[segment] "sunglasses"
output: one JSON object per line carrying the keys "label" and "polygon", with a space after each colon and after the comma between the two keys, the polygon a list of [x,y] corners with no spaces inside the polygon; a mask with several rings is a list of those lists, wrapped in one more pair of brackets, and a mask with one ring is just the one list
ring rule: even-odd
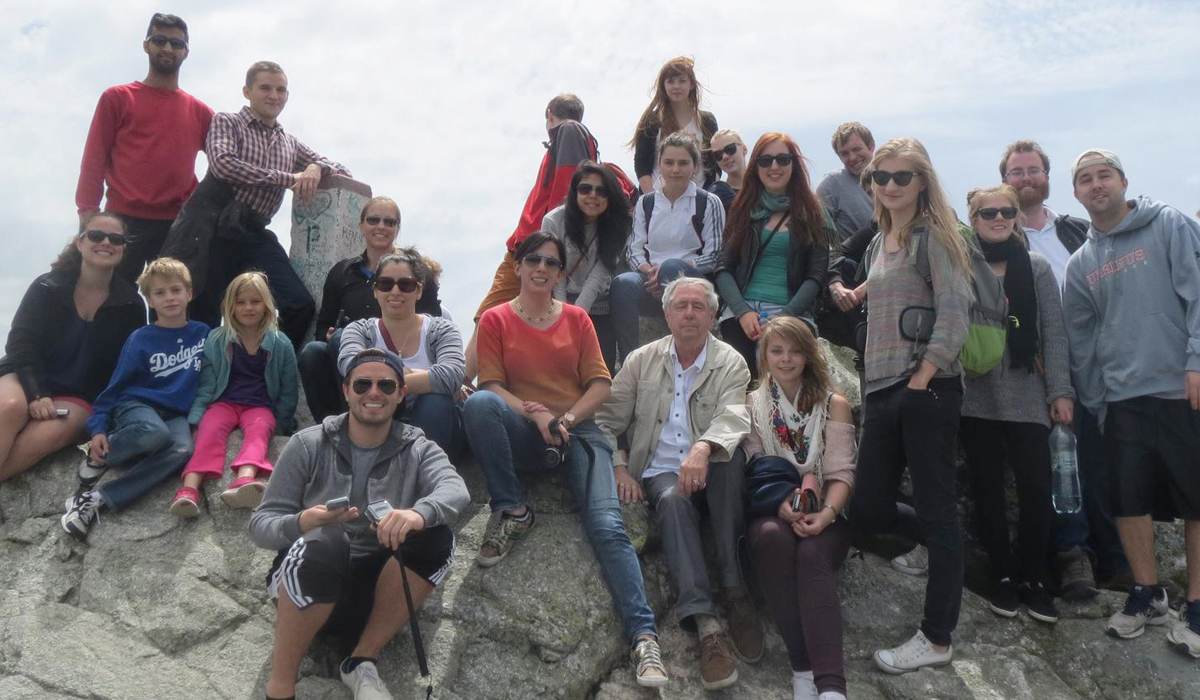
{"label": "sunglasses", "polygon": [[375,380],[368,378],[359,378],[352,381],[351,387],[357,395],[362,395],[370,391],[373,386],[377,386],[380,392],[389,396],[393,394],[397,391],[399,384],[397,380],[389,378]]}
{"label": "sunglasses", "polygon": [[718,160],[726,156],[735,156],[738,150],[739,143],[731,143],[720,149],[713,152]]}
{"label": "sunglasses", "polygon": [[552,269],[560,269],[564,266],[562,261],[552,256],[531,253],[523,257],[522,261],[534,267],[536,267],[543,263],[548,267]]}
{"label": "sunglasses", "polygon": [[904,170],[893,172],[881,170],[874,170],[871,176],[875,184],[882,187],[887,185],[889,181],[894,180],[897,185],[901,187],[908,186],[917,172]]}
{"label": "sunglasses", "polygon": [[381,220],[386,227],[390,228],[398,226],[399,220],[395,218],[387,217],[383,217],[372,215],[364,218],[365,223],[371,226],[379,225]]}
{"label": "sunglasses", "polygon": [[420,283],[414,278],[408,277],[400,278],[376,277],[374,284],[377,290],[384,293],[390,293],[395,286],[403,293],[410,293],[416,290]]}
{"label": "sunglasses", "polygon": [[783,153],[774,155],[760,155],[756,160],[757,167],[766,168],[770,167],[772,163],[776,163],[781,167],[785,167],[790,166],[793,162],[793,156],[788,153]]}
{"label": "sunglasses", "polygon": [[189,47],[186,41],[176,38],[169,38],[163,35],[152,35],[147,40],[160,48],[169,44],[173,49],[180,50],[185,50]]}
{"label": "sunglasses", "polygon": [[578,194],[586,196],[594,193],[598,197],[607,199],[608,195],[606,188],[602,185],[595,185],[588,183],[579,183],[576,188]]}
{"label": "sunglasses", "polygon": [[998,214],[1006,220],[1011,220],[1016,218],[1018,210],[1014,207],[1003,207],[1001,208],[983,208],[978,211],[978,215],[985,220],[995,220]]}
{"label": "sunglasses", "polygon": [[107,238],[110,244],[120,247],[126,245],[128,241],[128,236],[120,233],[111,233],[99,230],[89,230],[80,234],[80,238],[85,237],[92,243],[99,243]]}

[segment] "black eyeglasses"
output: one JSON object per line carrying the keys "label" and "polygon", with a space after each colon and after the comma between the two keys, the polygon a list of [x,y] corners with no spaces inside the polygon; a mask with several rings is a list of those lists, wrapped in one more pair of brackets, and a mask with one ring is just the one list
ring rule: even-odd
{"label": "black eyeglasses", "polygon": [[590,195],[594,193],[596,196],[607,199],[608,195],[606,188],[602,185],[595,185],[588,183],[579,183],[576,188],[577,193],[581,195]]}
{"label": "black eyeglasses", "polygon": [[718,160],[726,156],[735,156],[738,150],[739,143],[731,143],[720,149],[712,152]]}
{"label": "black eyeglasses", "polygon": [[187,42],[181,39],[175,38],[170,38],[160,34],[148,37],[147,40],[160,48],[169,44],[173,49],[180,50],[186,50],[188,46]]}
{"label": "black eyeglasses", "polygon": [[531,253],[522,258],[523,262],[535,267],[543,263],[548,267],[552,269],[560,269],[564,266],[562,261],[552,256]]}
{"label": "black eyeglasses", "polygon": [[778,164],[781,167],[786,167],[792,164],[794,159],[792,155],[788,153],[781,153],[773,155],[760,155],[756,160],[757,166],[761,168],[767,168],[771,166],[773,162]]}
{"label": "black eyeglasses", "polygon": [[399,220],[395,218],[375,216],[374,215],[363,218],[365,223],[372,226],[380,225],[381,220],[385,226],[389,228],[395,227],[399,225]]}
{"label": "black eyeglasses", "polygon": [[978,211],[978,215],[985,220],[995,220],[998,214],[1006,220],[1011,220],[1016,218],[1018,210],[1014,207],[1002,207],[1000,208],[983,208]]}
{"label": "black eyeglasses", "polygon": [[394,287],[398,287],[399,291],[406,293],[410,293],[416,290],[420,283],[415,278],[409,277],[397,278],[377,277],[374,282],[375,287],[381,292],[386,293],[390,293]]}
{"label": "black eyeglasses", "polygon": [[903,187],[908,186],[917,172],[904,170],[893,172],[881,170],[874,170],[871,176],[875,184],[881,187],[886,186],[890,180],[894,180],[898,186]]}
{"label": "black eyeglasses", "polygon": [[399,384],[397,380],[389,378],[374,380],[370,378],[359,378],[352,381],[351,387],[356,394],[362,395],[370,391],[373,386],[377,386],[380,392],[389,396],[393,394],[397,391]]}
{"label": "black eyeglasses", "polygon": [[98,230],[89,230],[80,234],[80,237],[86,237],[90,242],[99,243],[107,238],[110,244],[117,246],[125,246],[128,241],[128,236],[120,233],[114,233]]}

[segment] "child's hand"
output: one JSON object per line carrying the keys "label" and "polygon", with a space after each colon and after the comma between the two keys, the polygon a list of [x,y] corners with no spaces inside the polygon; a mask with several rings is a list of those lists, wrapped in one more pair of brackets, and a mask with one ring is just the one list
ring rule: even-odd
{"label": "child's hand", "polygon": [[92,462],[98,464],[104,464],[106,457],[110,450],[106,435],[102,433],[94,436],[91,441],[88,455],[88,459]]}
{"label": "child's hand", "polygon": [[424,517],[412,509],[393,509],[374,527],[380,544],[394,551],[398,549],[409,533],[423,530],[425,526]]}
{"label": "child's hand", "polygon": [[324,504],[318,504],[302,511],[299,517],[298,524],[302,533],[318,527],[330,524],[348,522],[358,517],[359,512],[356,507],[333,511],[328,510]]}

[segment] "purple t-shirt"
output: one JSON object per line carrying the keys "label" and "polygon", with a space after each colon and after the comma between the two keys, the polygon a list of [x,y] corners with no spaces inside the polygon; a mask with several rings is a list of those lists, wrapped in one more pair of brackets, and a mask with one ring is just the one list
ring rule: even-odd
{"label": "purple t-shirt", "polygon": [[255,355],[249,355],[240,343],[231,342],[232,358],[228,383],[225,390],[217,400],[244,406],[271,407],[272,403],[269,396],[265,375],[267,354],[261,347]]}

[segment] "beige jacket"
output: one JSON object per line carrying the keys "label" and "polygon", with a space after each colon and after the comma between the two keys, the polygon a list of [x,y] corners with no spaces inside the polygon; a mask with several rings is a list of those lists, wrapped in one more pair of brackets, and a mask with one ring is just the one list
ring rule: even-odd
{"label": "beige jacket", "polygon": [[[673,363],[670,352],[672,337],[668,336],[639,348],[630,354],[613,380],[610,398],[594,417],[616,454],[616,437],[629,428],[630,450],[627,465],[616,455],[613,467],[626,466],[633,476],[640,479],[654,454],[674,394]],[[745,403],[746,390],[750,377],[745,361],[735,349],[709,334],[705,362],[688,398],[688,414],[692,443],[702,440],[713,445],[710,462],[727,462],[750,429],[749,411]]]}

